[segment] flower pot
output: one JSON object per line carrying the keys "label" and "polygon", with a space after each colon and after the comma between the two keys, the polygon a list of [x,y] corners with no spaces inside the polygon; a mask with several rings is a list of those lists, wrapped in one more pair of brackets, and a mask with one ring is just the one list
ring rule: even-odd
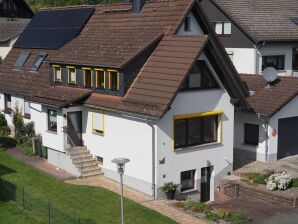
{"label": "flower pot", "polygon": [[176,192],[174,189],[173,191],[165,192],[166,196],[167,199],[170,200],[174,200],[175,198],[175,192]]}

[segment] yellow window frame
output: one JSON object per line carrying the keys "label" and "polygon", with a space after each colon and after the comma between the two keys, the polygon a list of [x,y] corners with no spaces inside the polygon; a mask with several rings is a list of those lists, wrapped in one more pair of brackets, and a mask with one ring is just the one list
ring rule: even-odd
{"label": "yellow window frame", "polygon": [[[62,81],[62,69],[60,65],[52,65],[53,70],[54,74],[54,82],[59,83],[63,82]],[[56,73],[59,68],[60,72],[60,79],[57,79],[56,74]]]}
{"label": "yellow window frame", "polygon": [[92,68],[86,67],[84,67],[82,68],[83,72],[83,86],[86,87],[86,70],[91,71],[91,87],[93,87],[93,75]]}
{"label": "yellow window frame", "polygon": [[[175,121],[178,120],[196,118],[200,117],[215,116],[219,116],[219,127],[218,125],[219,131],[219,140],[217,143],[219,143],[221,144],[223,140],[223,131],[222,116],[224,113],[224,111],[222,110],[218,110],[214,111],[205,112],[189,114],[177,115],[173,116],[172,137],[172,148],[174,152],[175,150],[175,143],[174,139],[175,135]],[[197,145],[200,146],[202,145]],[[215,143],[216,145],[216,141]]]}
{"label": "yellow window frame", "polygon": [[[68,84],[76,84],[77,76],[76,72],[77,74],[77,72],[75,67],[73,66],[66,66],[66,67],[68,70]],[[70,69],[74,69],[75,73],[75,81],[73,82],[71,81],[70,76]]]}
{"label": "yellow window frame", "polygon": [[[90,113],[92,113],[92,133],[95,134],[99,134],[103,135],[104,134],[105,126],[104,114],[104,110],[94,110]],[[94,113],[102,113],[103,124],[102,129],[103,130],[99,129],[95,129],[94,126]]]}
{"label": "yellow window frame", "polygon": [[104,79],[104,90],[106,87],[106,71],[104,69],[98,68],[93,69],[95,70],[96,80],[96,88],[98,88],[98,73],[96,72],[100,71],[103,71]]}
{"label": "yellow window frame", "polygon": [[111,88],[111,74],[112,72],[116,72],[117,74],[117,89],[115,90],[119,91],[120,89],[120,75],[118,70],[108,69],[107,72],[108,70],[109,78],[109,91]]}

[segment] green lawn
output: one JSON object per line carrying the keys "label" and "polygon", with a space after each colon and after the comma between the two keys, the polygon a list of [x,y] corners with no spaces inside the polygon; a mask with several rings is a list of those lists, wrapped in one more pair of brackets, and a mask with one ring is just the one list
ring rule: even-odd
{"label": "green lawn", "polygon": [[[75,218],[81,217],[81,224],[94,224],[101,223],[105,224],[116,223],[120,223],[120,199],[119,195],[104,189],[96,187],[82,186],[76,186],[64,183],[23,163],[13,158],[4,152],[0,150],[0,175],[2,179],[2,183],[8,185],[10,190],[14,191],[18,201],[22,200],[20,187],[25,187],[25,206],[29,212],[33,215],[35,219],[41,220],[47,223],[48,200],[51,199],[51,205],[56,208],[52,211],[53,216],[57,218],[57,223],[59,223],[59,217],[64,216]],[[125,209],[125,221],[130,224],[137,223],[141,224],[146,223],[154,224],[160,223],[164,224],[177,223],[163,216],[156,212],[146,208],[132,201],[125,199],[124,203]],[[18,219],[21,214],[15,216],[15,221],[10,223],[19,223]],[[9,209],[6,211],[0,215],[1,219],[7,213],[9,213]],[[64,218],[64,224],[73,223],[72,221],[66,222]]]}
{"label": "green lawn", "polygon": [[41,224],[41,222],[39,222],[31,216],[26,212],[19,208],[17,206],[10,202],[4,202],[0,201],[0,224],[16,224],[14,223],[21,224]]}

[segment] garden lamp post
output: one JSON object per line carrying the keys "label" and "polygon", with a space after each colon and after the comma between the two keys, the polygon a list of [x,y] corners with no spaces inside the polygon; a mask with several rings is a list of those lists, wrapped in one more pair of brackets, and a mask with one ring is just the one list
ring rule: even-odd
{"label": "garden lamp post", "polygon": [[120,180],[121,196],[121,223],[124,224],[124,216],[123,199],[123,176],[125,169],[125,164],[129,162],[131,160],[124,158],[116,158],[111,161],[111,162],[116,164],[117,168],[117,172],[118,172],[120,176]]}

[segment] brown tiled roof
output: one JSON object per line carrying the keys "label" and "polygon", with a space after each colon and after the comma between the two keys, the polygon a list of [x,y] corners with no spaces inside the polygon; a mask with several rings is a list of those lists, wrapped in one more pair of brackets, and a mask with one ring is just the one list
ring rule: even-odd
{"label": "brown tiled roof", "polygon": [[13,20],[6,18],[0,18],[0,42],[6,42],[13,38],[18,36],[24,29],[27,25],[29,23],[30,19],[17,19]]}
{"label": "brown tiled roof", "polygon": [[255,91],[255,92],[252,96],[248,97],[248,101],[251,107],[253,108],[254,112],[264,114],[270,116],[272,116],[280,110],[298,94],[298,78],[292,77],[280,77],[270,86],[265,82],[262,76],[258,75],[250,75],[244,74],[246,75],[241,75],[242,80],[246,82],[250,90]]}
{"label": "brown tiled roof", "polygon": [[170,105],[180,88],[179,88],[185,78],[190,71],[194,62],[199,56],[208,38],[205,36],[166,36],[161,41],[140,72],[131,87],[128,91],[124,99],[118,98],[106,98],[94,93],[85,103],[90,105],[94,105],[102,107],[111,107],[135,113],[144,114],[155,117],[161,117]]}
{"label": "brown tiled roof", "polygon": [[58,62],[82,64],[85,65],[100,65],[106,67],[122,68],[155,40],[160,39],[162,34],[173,34],[194,2],[193,0],[183,0],[161,1],[148,1],[140,13],[133,14],[131,10],[131,4],[100,5],[95,7],[96,9],[94,13],[80,35],[74,40],[61,49],[61,53],[51,60]]}
{"label": "brown tiled roof", "polygon": [[298,25],[291,20],[298,17],[298,0],[211,0],[216,4],[246,32],[255,42],[266,41],[298,41]]}

